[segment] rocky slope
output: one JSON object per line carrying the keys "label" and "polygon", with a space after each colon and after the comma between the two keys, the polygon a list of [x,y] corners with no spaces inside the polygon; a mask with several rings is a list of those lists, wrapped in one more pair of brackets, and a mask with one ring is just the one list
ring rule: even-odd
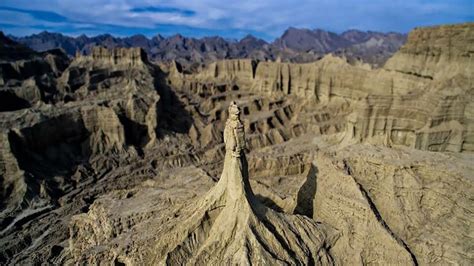
{"label": "rocky slope", "polygon": [[136,35],[124,38],[114,37],[110,35],[101,35],[94,37],[88,37],[84,35],[75,38],[56,33],[44,32],[14,39],[37,51],[44,51],[56,48],[61,48],[68,54],[72,56],[78,51],[83,54],[89,54],[93,46],[101,45],[111,48],[118,47],[141,47],[146,51],[152,60],[163,61],[178,60],[181,64],[191,67],[192,64],[206,63],[216,61],[220,59],[243,58],[248,58],[260,60],[279,60],[291,62],[308,62],[317,60],[325,54],[333,52],[348,59],[352,62],[363,61],[379,68],[406,40],[405,34],[393,33],[366,32],[355,30],[351,30],[338,34],[318,29],[314,30],[290,28],[272,43],[268,43],[251,35],[245,37],[238,41],[224,39],[220,37],[207,37],[199,39],[183,37],[179,34],[165,38],[161,34],[149,39],[142,35]]}
{"label": "rocky slope", "polygon": [[[161,226],[156,233],[159,240],[154,248],[150,250],[152,264],[248,264],[255,262],[266,264],[313,264],[317,262],[327,264],[331,263],[332,259],[327,248],[335,238],[328,236],[326,232],[330,231],[307,217],[303,216],[279,213],[261,204],[254,194],[249,182],[248,165],[245,154],[245,135],[243,125],[239,118],[240,110],[232,101],[229,107],[229,116],[224,131],[225,152],[224,166],[218,183],[200,199],[193,204],[179,210],[175,217],[180,217],[180,221],[173,219]],[[131,261],[136,256],[132,256],[127,260]]]}
{"label": "rocky slope", "polygon": [[[152,262],[210,264],[226,262],[237,264],[455,264],[472,265],[473,191],[473,116],[472,53],[473,23],[415,29],[409,36],[408,41],[381,69],[371,70],[331,55],[313,63],[301,64],[239,60],[218,61],[189,73],[178,63],[153,65],[141,49],[115,49],[93,48],[89,56],[79,55],[55,71],[48,58],[57,54],[38,54],[10,41],[7,46],[29,55],[20,59],[2,58],[3,65],[16,70],[14,77],[2,73],[3,88],[28,104],[24,105],[12,101],[11,109],[0,111],[0,225],[0,262],[7,264],[140,264]],[[38,79],[46,74],[54,82],[51,90],[37,89],[49,97],[27,98],[30,87],[20,83],[30,78]],[[32,68],[30,72],[18,71],[30,58],[50,68]],[[240,108],[240,121],[235,115],[234,100]],[[350,33],[348,39],[364,39],[356,33]]]}
{"label": "rocky slope", "polygon": [[[12,103],[11,111],[3,112],[1,117],[2,141],[2,169],[1,173],[2,193],[1,197],[2,207],[0,218],[2,226],[2,252],[1,257],[3,261],[22,249],[27,252],[27,247],[49,250],[54,242],[41,241],[46,231],[51,233],[48,238],[64,238],[64,230],[68,226],[61,221],[72,211],[76,212],[83,208],[85,202],[76,197],[77,193],[92,193],[82,188],[98,178],[97,174],[104,175],[120,161],[136,161],[143,148],[156,140],[156,125],[159,121],[160,95],[155,89],[158,83],[155,78],[157,69],[141,59],[143,52],[139,50],[116,50],[113,54],[99,48],[94,50],[91,56],[75,58],[54,80],[55,89],[47,99],[38,97],[30,108]],[[4,89],[23,96],[30,87],[20,86],[12,88],[7,84]],[[41,68],[33,67],[31,71],[33,76],[44,75]],[[16,73],[20,79],[29,77],[25,72],[20,71]],[[47,64],[47,58],[35,58],[39,64]],[[21,64],[25,61],[16,61],[9,64]],[[32,228],[22,230],[24,226]],[[166,91],[161,94],[166,97]]]}
{"label": "rocky slope", "polygon": [[23,108],[27,108],[39,102],[49,102],[51,99],[51,95],[55,93],[56,89],[56,80],[69,63],[68,57],[59,50],[52,50],[46,53],[37,53],[9,39],[0,32],[0,111],[9,111]]}

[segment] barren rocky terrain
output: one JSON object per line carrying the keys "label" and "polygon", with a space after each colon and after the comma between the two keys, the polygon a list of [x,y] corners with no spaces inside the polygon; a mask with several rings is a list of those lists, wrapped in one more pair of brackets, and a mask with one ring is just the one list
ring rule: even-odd
{"label": "barren rocky terrain", "polygon": [[211,265],[226,264],[287,265],[364,265],[369,264],[398,265],[472,265],[474,261],[474,152],[474,23],[415,28],[409,35],[407,41],[381,68],[371,69],[330,54],[312,63],[294,63],[245,59],[219,60],[186,72],[179,62],[152,64],[143,48],[92,48],[90,55],[78,55],[71,59],[60,50],[36,52],[0,34],[0,264],[116,264],[120,265],[181,264]]}

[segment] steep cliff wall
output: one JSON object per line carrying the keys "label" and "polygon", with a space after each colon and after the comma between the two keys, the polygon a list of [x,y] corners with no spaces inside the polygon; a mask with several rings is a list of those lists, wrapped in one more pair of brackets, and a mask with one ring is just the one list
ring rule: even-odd
{"label": "steep cliff wall", "polygon": [[115,64],[127,64],[134,65],[143,64],[148,62],[147,55],[143,49],[138,47],[134,48],[118,48],[110,49],[102,47],[93,47],[90,57],[96,60],[104,62],[109,62]]}
{"label": "steep cliff wall", "polygon": [[466,23],[464,24],[448,25],[415,29],[409,34],[407,43],[391,58],[387,62],[384,68],[405,73],[436,80],[444,79],[456,75],[474,76],[474,72],[472,68],[474,53],[474,23]]}
{"label": "steep cliff wall", "polygon": [[[425,150],[442,151],[473,151],[473,140],[472,99],[473,55],[474,23],[415,29],[409,36],[407,44],[389,60],[383,69],[372,70],[348,64],[345,60],[329,55],[318,61],[306,64],[297,64],[274,62],[260,62],[248,60],[231,60],[214,63],[196,74],[183,74],[171,68],[170,82],[176,87],[186,91],[199,92],[206,91],[211,95],[220,92],[207,89],[227,85],[270,97],[295,96],[308,114],[324,106],[334,106],[341,102],[349,103],[353,116],[347,117],[346,126],[350,138],[356,141],[372,141],[381,142],[387,145],[403,145]],[[308,115],[302,113],[297,117],[302,118]],[[328,120],[336,119],[330,113]]]}

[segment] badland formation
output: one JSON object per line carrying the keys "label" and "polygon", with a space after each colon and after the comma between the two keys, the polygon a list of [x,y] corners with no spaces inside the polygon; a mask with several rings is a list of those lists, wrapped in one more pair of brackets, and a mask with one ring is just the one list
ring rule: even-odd
{"label": "badland formation", "polygon": [[[139,47],[106,48],[94,45],[72,57],[60,49],[36,51],[0,33],[0,264],[230,265],[334,265],[378,264],[389,265],[473,264],[474,178],[474,23],[416,28],[410,32],[404,45],[388,58],[376,57],[361,63],[357,57],[348,56],[361,37],[357,32],[334,36],[315,31],[304,33],[302,39],[322,35],[332,40],[340,40],[339,47],[346,51],[330,48],[296,47],[288,36],[301,33],[293,29],[272,44],[256,44],[255,55],[223,56],[206,51],[192,52],[198,40],[178,42],[189,48],[183,53],[165,60]],[[303,54],[314,54],[313,60],[299,59]],[[237,43],[226,51],[240,51]],[[278,47],[278,53],[267,52]],[[196,58],[199,64],[190,67]]]}

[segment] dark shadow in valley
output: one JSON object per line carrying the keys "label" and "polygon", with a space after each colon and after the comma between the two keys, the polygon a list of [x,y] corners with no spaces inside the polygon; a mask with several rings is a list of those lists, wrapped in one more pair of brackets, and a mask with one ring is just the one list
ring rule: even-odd
{"label": "dark shadow in valley", "polygon": [[297,194],[297,202],[294,210],[294,214],[298,214],[307,216],[311,218],[313,215],[314,210],[313,207],[314,200],[317,188],[317,178],[318,170],[315,165],[311,163],[310,168],[306,177],[306,180],[300,188]]}
{"label": "dark shadow in valley", "polygon": [[134,146],[138,153],[141,155],[143,154],[143,149],[150,140],[148,133],[148,126],[140,124],[132,120],[125,115],[118,115],[120,121],[124,128],[125,140],[127,146]]}
{"label": "dark shadow in valley", "polygon": [[263,204],[267,207],[272,209],[278,212],[284,212],[284,210],[279,206],[271,199],[267,197],[257,194],[255,194],[255,196],[259,202]]}
{"label": "dark shadow in valley", "polygon": [[28,108],[30,107],[30,103],[28,101],[17,96],[13,93],[8,91],[1,91],[0,94],[0,112],[11,111],[19,110],[21,109]]}
{"label": "dark shadow in valley", "polygon": [[75,170],[77,166],[88,161],[90,156],[90,148],[84,146],[84,142],[88,137],[90,133],[85,128],[81,119],[72,115],[65,114],[39,123],[30,127],[24,128],[18,132],[14,131],[9,131],[9,139],[11,146],[12,152],[17,159],[20,168],[28,173],[25,177],[25,181],[28,187],[27,196],[34,196],[40,194],[40,185],[43,185],[48,195],[53,199],[57,199],[75,186],[75,181],[68,178]]}
{"label": "dark shadow in valley", "polygon": [[186,108],[189,104],[189,100],[185,94],[175,91],[170,85],[166,83],[166,74],[161,71],[158,67],[155,67],[154,75],[155,79],[154,82],[155,88],[160,96],[160,101],[159,108],[157,108],[158,116],[157,136],[162,137],[169,133],[180,133],[184,134],[188,133],[194,121],[193,117]]}

